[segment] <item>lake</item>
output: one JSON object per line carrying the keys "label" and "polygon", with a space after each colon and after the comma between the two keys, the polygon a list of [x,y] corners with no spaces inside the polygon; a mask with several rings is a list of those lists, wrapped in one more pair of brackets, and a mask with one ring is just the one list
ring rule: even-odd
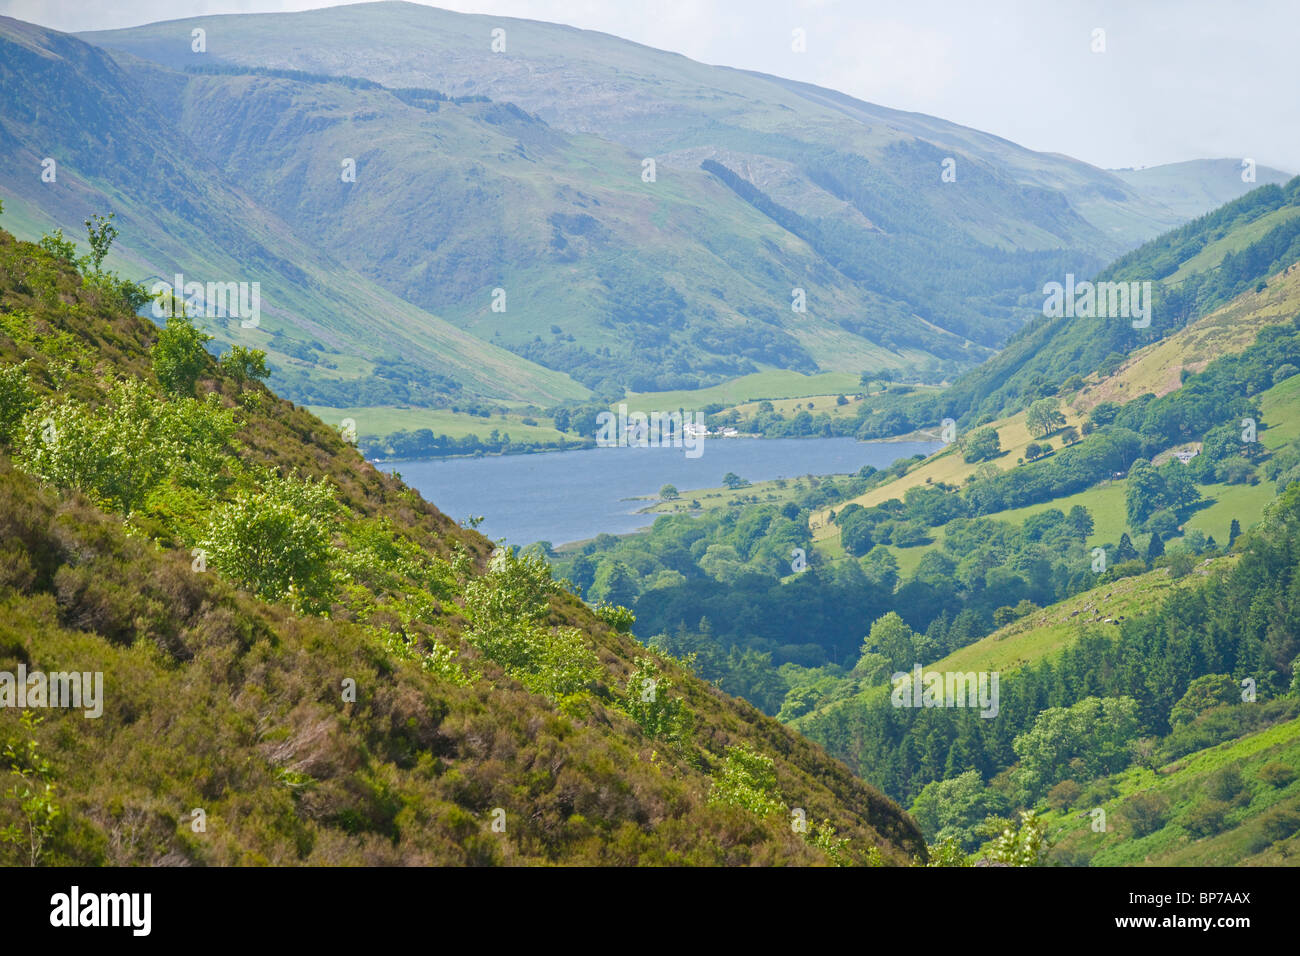
{"label": "lake", "polygon": [[555,545],[591,538],[602,532],[622,534],[650,526],[657,515],[635,513],[651,502],[627,500],[640,495],[656,495],[664,484],[674,484],[686,498],[688,490],[718,486],[729,471],[751,481],[812,475],[853,474],[866,464],[882,469],[900,458],[931,453],[941,445],[934,442],[862,442],[841,436],[837,438],[781,439],[734,438],[705,440],[701,457],[687,459],[681,447],[612,447],[523,455],[393,462],[383,464],[384,470],[400,472],[403,480],[450,517],[461,522],[469,515],[486,516],[479,528],[487,537],[522,546],[544,539]]}

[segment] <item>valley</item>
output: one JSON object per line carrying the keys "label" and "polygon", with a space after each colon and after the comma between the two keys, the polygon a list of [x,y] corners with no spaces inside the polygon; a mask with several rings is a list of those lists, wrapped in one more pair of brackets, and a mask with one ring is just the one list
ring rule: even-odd
{"label": "valley", "polygon": [[[563,24],[380,1],[287,13],[232,12],[74,33],[0,16],[0,675],[73,671],[103,679],[93,716],[0,703],[0,864],[36,867],[852,866],[973,867],[1291,866],[1300,847],[1300,178],[1252,159],[1205,157],[1116,170],[777,74],[719,65]],[[165,308],[153,287],[182,275],[196,285]]]}

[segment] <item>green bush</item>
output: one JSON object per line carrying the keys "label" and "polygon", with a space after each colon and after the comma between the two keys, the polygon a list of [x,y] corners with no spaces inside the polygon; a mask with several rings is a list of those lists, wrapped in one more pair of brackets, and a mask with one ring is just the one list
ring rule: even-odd
{"label": "green bush", "polygon": [[216,395],[203,402],[191,399],[168,403],[157,398],[141,380],[131,379],[113,384],[105,401],[96,408],[73,400],[59,402],[50,398],[24,416],[15,459],[26,470],[59,487],[81,491],[109,510],[128,515],[139,510],[161,481],[173,476],[183,485],[209,492],[214,490],[228,461],[222,449],[236,429],[232,412],[222,408]]}
{"label": "green bush", "polygon": [[549,596],[561,591],[546,562],[536,554],[517,555],[508,548],[496,553],[486,574],[471,580],[465,587],[465,609],[474,626],[465,634],[468,641],[530,690],[558,699],[577,694],[595,679],[601,668],[594,652],[589,649],[576,627],[545,627]]}
{"label": "green bush", "polygon": [[1183,821],[1184,828],[1192,835],[1199,838],[1213,835],[1220,832],[1224,829],[1230,808],[1229,804],[1221,800],[1211,798],[1202,801],[1189,811]]}
{"label": "green bush", "polygon": [[213,337],[196,329],[190,319],[183,314],[170,315],[152,350],[154,370],[160,384],[168,394],[184,397],[193,395],[198,378],[208,363],[209,357],[203,345]]}
{"label": "green bush", "polygon": [[679,743],[685,740],[691,728],[692,716],[681,697],[671,697],[672,682],[662,677],[653,660],[639,656],[635,661],[636,669],[629,679],[623,701],[623,708],[649,737],[671,743]]}
{"label": "green bush", "polygon": [[1267,785],[1274,788],[1283,788],[1289,785],[1297,776],[1296,769],[1284,763],[1275,761],[1261,767],[1257,773],[1258,778]]}
{"label": "green bush", "polygon": [[1164,827],[1170,810],[1170,801],[1165,795],[1152,791],[1145,791],[1130,797],[1123,805],[1124,816],[1128,820],[1134,836],[1141,837],[1151,834]]}
{"label": "green bush", "polygon": [[208,560],[220,574],[261,598],[274,601],[287,599],[294,605],[313,612],[326,611],[335,594],[332,539],[337,510],[333,488],[322,480],[314,483],[293,478],[274,477],[266,480],[261,490],[240,492],[234,500],[214,510],[206,535],[199,546],[208,553]]}
{"label": "green bush", "polygon": [[767,816],[785,812],[786,807],[776,790],[775,766],[772,759],[743,746],[733,746],[728,748],[723,765],[713,778],[709,800],[711,804],[735,806],[760,816]]}

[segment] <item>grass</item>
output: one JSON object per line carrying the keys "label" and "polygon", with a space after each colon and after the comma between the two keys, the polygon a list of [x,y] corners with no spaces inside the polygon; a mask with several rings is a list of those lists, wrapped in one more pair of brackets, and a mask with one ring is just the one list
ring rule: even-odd
{"label": "grass", "polygon": [[1161,396],[1180,387],[1182,370],[1200,371],[1214,359],[1243,351],[1253,343],[1262,328],[1288,321],[1300,311],[1300,270],[1293,267],[1269,279],[1267,288],[1261,292],[1247,291],[1221,308],[1201,318],[1169,337],[1135,352],[1115,374],[1101,382],[1089,382],[1067,403],[1082,414],[1103,401],[1125,402],[1149,392]]}
{"label": "grass", "polygon": [[346,417],[355,420],[358,437],[382,437],[401,429],[413,430],[427,428],[438,434],[446,434],[459,439],[471,434],[485,439],[493,429],[510,434],[513,439],[535,441],[554,441],[563,437],[559,431],[551,427],[548,419],[536,418],[538,425],[532,426],[522,424],[523,414],[508,413],[505,417],[498,414],[485,418],[443,409],[402,408],[381,406],[338,408],[323,406],[308,406],[310,411],[328,424],[336,426]]}
{"label": "grass", "polygon": [[1222,238],[1209,243],[1197,254],[1184,262],[1176,272],[1164,281],[1171,286],[1176,286],[1193,274],[1209,271],[1217,267],[1227,254],[1240,251],[1250,244],[1259,240],[1269,231],[1300,214],[1300,209],[1288,206],[1269,213],[1248,224],[1234,226],[1228,234]]}
{"label": "grass", "polygon": [[[652,411],[671,411],[679,408],[696,409],[709,404],[721,404],[729,407],[755,401],[823,397],[830,395],[833,404],[834,395],[855,393],[861,389],[859,376],[851,373],[831,372],[808,376],[795,371],[770,370],[746,375],[705,389],[631,393],[623,400],[631,410]],[[615,409],[621,403],[617,402],[610,406]]]}
{"label": "grass", "polygon": [[1300,374],[1285,380],[1264,392],[1260,397],[1261,410],[1264,422],[1269,426],[1258,435],[1262,443],[1271,451],[1300,437]]}
{"label": "grass", "polygon": [[[779,479],[755,482],[745,487],[733,490],[725,487],[679,491],[679,498],[666,501],[644,495],[642,500],[653,500],[653,503],[641,509],[641,513],[670,514],[694,514],[748,504],[781,504],[792,500],[809,489],[804,479]],[[699,501],[700,508],[693,507],[693,502]]]}
{"label": "grass", "polygon": [[1114,621],[1135,616],[1156,606],[1170,594],[1202,583],[1204,573],[1235,559],[1228,557],[1213,560],[1207,565],[1198,565],[1197,572],[1177,580],[1170,578],[1166,569],[1158,568],[1144,574],[1117,580],[1071,597],[1013,622],[932,664],[928,668],[945,671],[1009,671],[1055,656],[1080,635],[1085,627],[1108,629],[1116,637],[1119,633],[1118,625],[1103,623],[1107,617]]}
{"label": "grass", "polygon": [[[1294,808],[1300,803],[1300,775],[1284,787],[1274,787],[1259,779],[1259,770],[1266,764],[1281,763],[1300,771],[1300,719],[1292,719],[1179,759],[1155,770],[1134,767],[1109,779],[1117,795],[1099,805],[1106,813],[1106,832],[1092,832],[1090,807],[1077,806],[1068,810],[1048,812],[1044,817],[1056,846],[1068,852],[1087,855],[1092,866],[1153,865],[1173,866],[1222,865],[1225,861],[1259,865],[1293,865],[1300,860],[1300,834],[1272,843],[1257,853],[1251,845],[1258,832],[1258,820],[1272,808],[1283,804]],[[1211,774],[1230,765],[1236,768],[1244,781],[1243,791],[1227,816],[1223,832],[1198,838],[1183,826],[1189,812],[1202,802],[1205,785]],[[1125,817],[1125,802],[1140,792],[1155,792],[1169,799],[1169,814],[1164,827],[1143,837],[1133,834]]]}

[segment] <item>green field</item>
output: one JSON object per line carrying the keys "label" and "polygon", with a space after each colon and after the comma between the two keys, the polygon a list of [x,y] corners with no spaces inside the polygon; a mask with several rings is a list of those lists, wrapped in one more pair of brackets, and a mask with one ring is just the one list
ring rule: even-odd
{"label": "green field", "polygon": [[458,439],[472,434],[485,439],[493,429],[510,435],[514,440],[543,441],[557,441],[564,436],[550,425],[550,420],[538,417],[536,426],[524,425],[522,419],[525,415],[512,413],[502,416],[498,414],[485,418],[443,409],[376,407],[335,408],[324,406],[308,406],[310,411],[326,423],[337,427],[344,418],[355,420],[358,438],[382,437],[401,429],[412,430],[427,428],[436,434],[445,434]]}
{"label": "green field", "polygon": [[1119,629],[1116,623],[1106,624],[1105,619],[1110,618],[1112,622],[1131,617],[1152,609],[1172,592],[1199,586],[1204,581],[1203,573],[1236,560],[1226,556],[1197,567],[1197,572],[1180,579],[1172,579],[1164,568],[1110,582],[1028,615],[928,666],[937,670],[1007,672],[1055,655],[1078,636],[1084,627],[1103,629],[1118,637]]}
{"label": "green field", "polygon": [[[770,370],[739,377],[712,387],[695,390],[631,393],[623,401],[631,410],[652,411],[672,411],[680,408],[697,409],[709,404],[720,404],[730,407],[753,401],[822,397],[854,393],[861,388],[859,376],[851,373],[829,372],[811,376],[792,371]],[[616,409],[619,403],[615,402],[610,407]]]}
{"label": "green field", "polygon": [[1184,262],[1172,276],[1165,280],[1170,286],[1179,284],[1191,274],[1207,271],[1216,267],[1227,254],[1240,251],[1250,244],[1259,240],[1270,230],[1300,214],[1300,209],[1285,206],[1263,216],[1253,222],[1235,227],[1223,238],[1209,243],[1197,254]]}

